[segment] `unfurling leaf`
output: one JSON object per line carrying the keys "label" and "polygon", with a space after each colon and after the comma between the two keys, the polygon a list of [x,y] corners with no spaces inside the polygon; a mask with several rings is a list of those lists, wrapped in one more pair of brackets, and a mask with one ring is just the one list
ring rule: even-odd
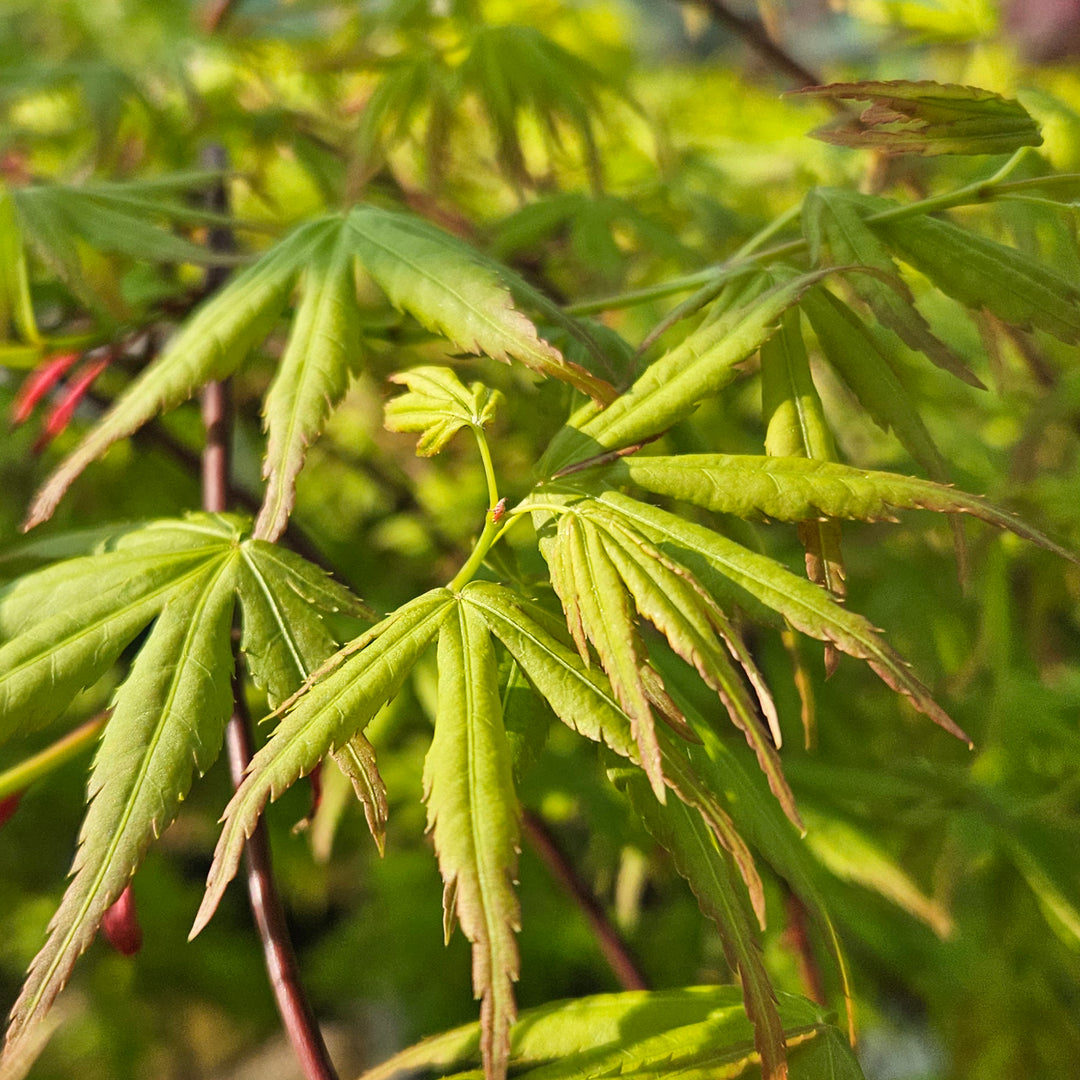
{"label": "unfurling leaf", "polygon": [[391,375],[391,381],[405,385],[409,391],[389,401],[384,408],[385,424],[388,430],[398,432],[421,432],[416,452],[423,457],[438,454],[462,426],[481,430],[491,422],[502,395],[478,382],[473,382],[466,388],[451,368],[426,366]]}
{"label": "unfurling leaf", "polygon": [[476,608],[461,602],[440,628],[438,651],[439,691],[435,733],[423,767],[428,820],[445,885],[444,906],[448,928],[455,917],[473,947],[473,985],[475,997],[481,998],[481,1053],[486,1080],[504,1080],[507,1069],[510,1027],[516,1016],[512,985],[520,971],[515,933],[520,927],[520,908],[514,891],[519,839],[519,811],[513,783],[510,749],[503,726],[496,660],[488,626]]}
{"label": "unfurling leaf", "polygon": [[824,141],[842,146],[873,148],[894,154],[913,153],[925,155],[958,154],[1008,154],[1023,146],[1037,146],[1043,143],[1037,123],[1020,103],[990,91],[974,87],[925,81],[915,82],[898,80],[831,84],[792,91],[793,95],[833,101],[864,101],[872,103],[858,115],[847,112],[832,123],[811,133]]}

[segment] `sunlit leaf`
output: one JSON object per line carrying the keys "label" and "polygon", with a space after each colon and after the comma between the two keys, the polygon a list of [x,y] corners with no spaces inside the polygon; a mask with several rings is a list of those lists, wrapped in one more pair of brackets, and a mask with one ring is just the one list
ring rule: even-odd
{"label": "sunlit leaf", "polygon": [[385,426],[391,431],[420,433],[416,452],[422,456],[437,455],[458,430],[466,426],[481,430],[490,423],[502,398],[500,393],[474,381],[467,389],[450,368],[426,366],[395,374],[390,381],[407,386],[408,392],[392,399],[384,406]]}
{"label": "sunlit leaf", "polygon": [[453,601],[447,590],[437,589],[411,600],[341,651],[341,660],[332,671],[291,700],[267,744],[253,756],[246,778],[229,803],[207,883],[207,889],[190,935],[195,936],[209,921],[229,881],[235,875],[246,839],[252,834],[267,801],[276,799],[296,780],[310,772],[326,754],[337,751],[365,727],[378,708],[397,693],[417,658],[434,638]]}
{"label": "sunlit leaf", "polygon": [[509,1029],[516,1016],[512,984],[520,974],[515,932],[520,927],[520,909],[514,890],[519,839],[519,811],[512,778],[510,748],[503,727],[495,656],[487,625],[478,610],[461,603],[440,629],[438,650],[439,694],[435,733],[425,761],[424,782],[429,824],[445,885],[444,899],[447,921],[455,917],[473,947],[473,994],[481,999],[482,1059],[487,1080],[502,1080],[506,1073],[509,1050]]}
{"label": "sunlit leaf", "polygon": [[1019,102],[980,88],[926,81],[916,82],[897,80],[831,84],[792,91],[796,95],[838,102],[863,101],[872,103],[859,114],[845,111],[838,120],[812,133],[815,137],[837,145],[872,148],[894,154],[913,153],[928,155],[951,154],[1008,154],[1022,146],[1037,146],[1043,143],[1037,123]]}

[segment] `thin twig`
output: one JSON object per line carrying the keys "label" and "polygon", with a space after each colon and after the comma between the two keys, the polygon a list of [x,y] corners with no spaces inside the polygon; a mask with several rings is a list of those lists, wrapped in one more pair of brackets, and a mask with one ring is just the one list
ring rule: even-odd
{"label": "thin twig", "polygon": [[800,87],[823,85],[823,79],[796,59],[770,38],[762,25],[757,21],[737,14],[729,10],[721,0],[678,0],[683,3],[691,3],[705,10],[714,21],[732,32],[774,68],[785,75]]}
{"label": "thin twig", "polygon": [[533,849],[549,871],[579,907],[595,937],[602,953],[620,986],[625,990],[647,989],[648,985],[625,943],[591,892],[584,884],[543,821],[525,808],[522,819],[523,831]]}
{"label": "thin twig", "polygon": [[[337,1075],[300,980],[298,967],[273,874],[268,835],[265,825],[261,820],[245,846],[246,880],[250,904],[262,945],[269,978],[283,1024],[307,1080],[337,1080]],[[228,383],[212,382],[202,392],[202,411],[207,440],[202,458],[202,501],[204,511],[224,513],[229,507],[229,482],[232,415]],[[233,787],[240,787],[251,758],[250,721],[246,709],[242,680],[237,670],[233,682],[234,711],[226,729],[226,747]],[[231,235],[211,236],[211,245],[232,245]],[[209,286],[219,286],[222,281],[209,279]]]}

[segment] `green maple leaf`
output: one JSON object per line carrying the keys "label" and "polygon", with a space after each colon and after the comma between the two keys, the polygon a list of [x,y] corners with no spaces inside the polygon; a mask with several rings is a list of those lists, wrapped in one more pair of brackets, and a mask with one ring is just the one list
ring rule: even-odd
{"label": "green maple leaf", "polygon": [[544,374],[555,376],[606,402],[614,394],[609,385],[570,361],[538,336],[535,326],[514,304],[511,292],[537,299],[518,278],[455,239],[415,217],[370,206],[357,206],[347,214],[317,219],[298,228],[208,300],[59,467],[39,493],[28,516],[27,528],[48,518],[70,483],[114,442],[130,434],[157,413],[177,405],[206,383],[229,376],[278,320],[295,292],[299,293],[293,327],[264,408],[268,440],[263,472],[269,484],[253,535],[272,540],[283,531],[295,498],[295,482],[305,455],[363,356],[354,274],[363,269],[395,306],[413,316],[426,328],[445,337],[454,348],[504,361],[516,360]]}
{"label": "green maple leaf", "polygon": [[245,537],[245,521],[228,515],[192,514],[187,519],[120,528],[102,542],[94,530],[69,541],[99,549],[18,578],[0,592],[0,739],[54,721],[80,690],[100,679],[147,624],[152,626],[117,693],[93,766],[72,881],[50,924],[48,941],[34,960],[12,1015],[3,1061],[11,1059],[44,1016],[97,929],[104,914],[130,880],[150,844],[172,820],[197,771],[202,774],[216,758],[232,705],[233,655],[231,641],[234,608],[239,602],[243,623],[242,647],[253,673],[274,702],[297,688],[335,647],[318,612],[336,609],[365,615],[363,604],[314,566],[267,543]]}

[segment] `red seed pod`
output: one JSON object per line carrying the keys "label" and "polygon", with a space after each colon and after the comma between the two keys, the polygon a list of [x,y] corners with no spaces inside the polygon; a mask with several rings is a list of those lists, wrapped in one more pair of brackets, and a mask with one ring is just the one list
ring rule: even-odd
{"label": "red seed pod", "polygon": [[50,391],[79,358],[82,353],[76,352],[57,354],[38,365],[24,380],[12,403],[10,418],[13,426],[18,426],[27,420],[40,400]]}
{"label": "red seed pod", "polygon": [[141,949],[143,937],[138,920],[132,888],[130,882],[120,896],[104,914],[101,925],[101,929],[112,947],[125,956],[133,955]]}

